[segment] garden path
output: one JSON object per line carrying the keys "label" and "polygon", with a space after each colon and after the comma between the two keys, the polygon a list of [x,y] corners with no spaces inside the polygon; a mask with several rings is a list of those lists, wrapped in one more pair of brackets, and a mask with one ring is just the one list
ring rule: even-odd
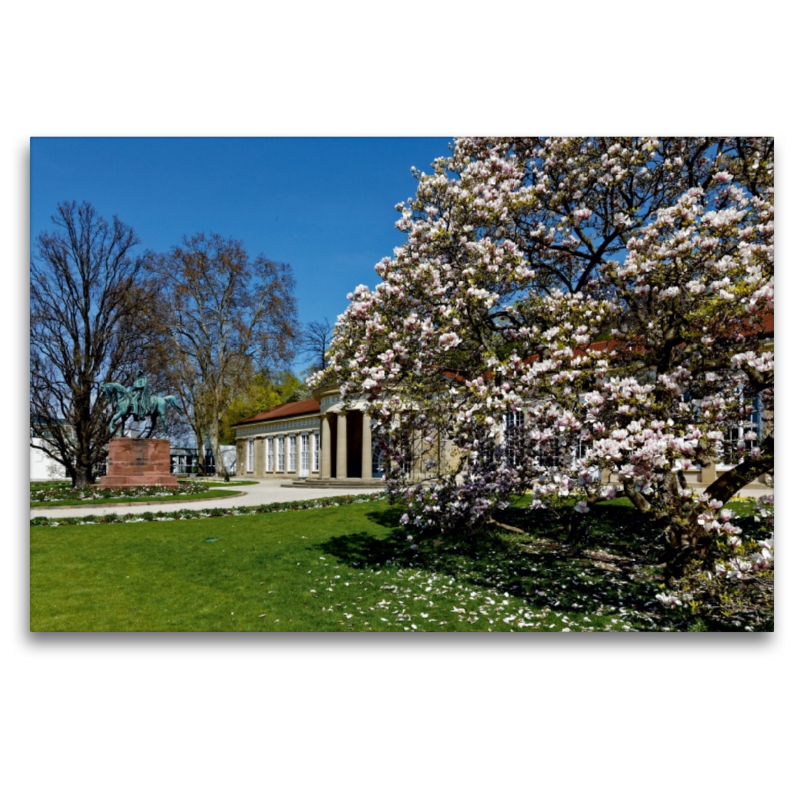
{"label": "garden path", "polygon": [[[78,517],[98,513],[102,510],[110,510],[117,514],[137,513],[158,508],[178,509],[183,506],[194,509],[223,508],[242,506],[255,506],[277,502],[287,502],[293,500],[305,500],[353,494],[370,494],[383,489],[283,487],[286,478],[258,479],[257,485],[245,486],[232,486],[231,489],[243,493],[238,496],[226,498],[218,498],[201,501],[187,501],[183,499],[165,503],[139,503],[127,505],[117,504],[53,508],[39,507],[30,509],[30,517],[43,516],[54,518],[59,517]],[[774,489],[766,488],[747,488],[740,491],[740,496],[753,497],[774,493]]]}
{"label": "garden path", "polygon": [[198,501],[188,501],[180,499],[173,502],[152,504],[148,503],[96,505],[53,508],[39,507],[30,509],[30,519],[37,516],[56,517],[77,517],[100,513],[101,510],[109,510],[116,514],[141,513],[146,510],[152,511],[158,508],[178,509],[184,506],[193,509],[226,508],[241,506],[255,506],[278,502],[288,502],[294,500],[305,500],[344,495],[370,494],[383,489],[357,489],[282,487],[285,477],[271,479],[259,479],[257,485],[243,486],[232,486],[231,489],[244,494],[234,497],[220,498]]}

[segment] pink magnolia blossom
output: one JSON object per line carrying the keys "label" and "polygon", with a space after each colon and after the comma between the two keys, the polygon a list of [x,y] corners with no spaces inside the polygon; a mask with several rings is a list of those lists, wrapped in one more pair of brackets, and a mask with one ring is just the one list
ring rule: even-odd
{"label": "pink magnolia blossom", "polygon": [[[479,137],[455,140],[451,156],[436,160],[430,173],[417,173],[417,196],[398,206],[407,242],[375,267],[381,281],[373,290],[359,285],[336,327],[329,370],[310,379],[312,387],[335,381],[347,404],[363,397],[384,455],[388,494],[409,509],[402,522],[419,528],[476,525],[517,495],[532,490],[534,508],[573,499],[578,513],[624,489],[645,513],[665,508],[715,536],[729,521],[712,502],[679,483],[680,473],[698,464],[763,459],[766,449],[749,434],[741,440],[758,446],[739,449],[726,433],[742,424],[746,403],[759,396],[761,419],[772,421],[774,358],[763,344],[774,305],[774,238],[771,139],[716,140],[632,138],[606,139],[500,139]],[[648,198],[667,197],[659,206]]]}

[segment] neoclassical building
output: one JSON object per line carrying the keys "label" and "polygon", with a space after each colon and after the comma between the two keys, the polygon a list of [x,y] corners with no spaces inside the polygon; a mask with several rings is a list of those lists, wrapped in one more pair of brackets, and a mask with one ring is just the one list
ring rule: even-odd
{"label": "neoclassical building", "polygon": [[[338,388],[322,391],[316,398],[284,404],[251,417],[236,424],[237,475],[241,477],[284,477],[289,485],[317,484],[323,486],[382,486],[381,453],[373,441],[371,419],[364,411],[364,402],[357,402],[345,412]],[[684,471],[686,481],[699,487],[711,485],[721,473],[734,466],[723,462],[703,468],[698,465]],[[733,444],[749,430],[757,431],[760,439],[766,431],[758,406],[747,422],[727,432],[726,436]],[[409,467],[409,476],[413,481],[430,477],[422,472],[422,458],[415,457]],[[506,416],[502,438],[506,437],[521,420],[523,412],[516,412]],[[751,484],[750,488],[764,488],[772,485],[772,475],[763,475]],[[438,455],[450,461],[457,455],[446,444]]]}
{"label": "neoclassical building", "polygon": [[382,485],[379,453],[373,445],[370,417],[363,412],[363,403],[357,403],[350,410],[344,411],[338,388],[321,392],[316,398],[282,405],[244,420],[236,424],[237,476],[284,477],[289,481],[304,481],[346,485]]}
{"label": "neoclassical building", "polygon": [[[284,477],[294,485],[307,481],[328,485],[378,485],[382,484],[381,453],[373,443],[371,419],[364,411],[364,402],[355,402],[349,410],[344,409],[339,389],[334,387],[320,392],[312,399],[282,405],[237,423],[236,430],[237,476]],[[749,432],[756,432],[756,439],[745,443],[748,451],[771,430],[764,418],[760,400],[756,397],[754,411],[748,418],[725,432],[729,452]],[[448,442],[440,442],[435,453],[426,453],[427,446],[417,441],[414,448],[415,454],[407,468],[411,481],[433,478],[422,470],[424,461],[430,454],[453,466],[458,455]],[[700,487],[712,484],[721,473],[734,467],[720,456],[719,462],[704,468],[698,464],[684,473],[687,482]],[[772,350],[774,346],[774,316],[769,314],[764,317],[762,348]],[[522,420],[525,412],[507,413],[501,440],[507,437]],[[764,474],[751,484],[751,488],[772,487],[773,475]],[[588,347],[608,349],[612,342],[602,342]]]}

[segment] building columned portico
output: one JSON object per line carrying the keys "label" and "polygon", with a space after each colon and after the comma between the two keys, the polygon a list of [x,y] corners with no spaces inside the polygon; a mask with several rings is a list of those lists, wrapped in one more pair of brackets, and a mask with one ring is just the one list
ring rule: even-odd
{"label": "building columned portico", "polygon": [[[371,420],[364,410],[364,403],[359,401],[345,408],[337,388],[320,392],[316,398],[282,405],[236,424],[237,448],[237,476],[285,478],[288,486],[379,486],[383,484],[380,451],[374,446]],[[412,445],[415,454],[408,465],[408,477],[413,480],[428,480],[432,476],[425,473],[423,466],[428,455],[454,466],[459,453],[447,443],[440,443],[439,452],[426,452],[431,449],[418,441]],[[687,482],[702,486],[708,485],[732,465],[714,464],[709,467],[684,471]],[[503,435],[499,434],[498,443],[522,420],[524,412],[513,412],[507,416]],[[749,486],[762,489],[771,483],[771,475],[761,477]]]}
{"label": "building columned portico", "polygon": [[259,477],[285,477],[294,484],[307,482],[349,485],[358,484],[377,485],[383,482],[379,460],[374,452],[370,417],[364,412],[362,402],[344,410],[338,389],[321,393],[317,398],[282,405],[235,424],[237,444],[237,475]]}

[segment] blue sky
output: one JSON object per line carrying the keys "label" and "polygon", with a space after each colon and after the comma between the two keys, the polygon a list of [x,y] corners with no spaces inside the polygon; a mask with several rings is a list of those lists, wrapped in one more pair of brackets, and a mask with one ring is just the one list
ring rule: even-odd
{"label": "blue sky", "polygon": [[299,316],[302,322],[336,318],[347,306],[346,294],[361,282],[373,286],[378,281],[373,266],[405,239],[393,226],[399,216],[394,204],[414,195],[417,184],[410,172],[412,165],[426,172],[434,158],[448,153],[448,138],[31,138],[31,238],[53,226],[50,217],[62,200],[88,201],[107,219],[115,215],[135,230],[141,241],[140,247],[163,252],[195,232],[212,232],[242,240],[249,252],[291,264],[296,279]]}

